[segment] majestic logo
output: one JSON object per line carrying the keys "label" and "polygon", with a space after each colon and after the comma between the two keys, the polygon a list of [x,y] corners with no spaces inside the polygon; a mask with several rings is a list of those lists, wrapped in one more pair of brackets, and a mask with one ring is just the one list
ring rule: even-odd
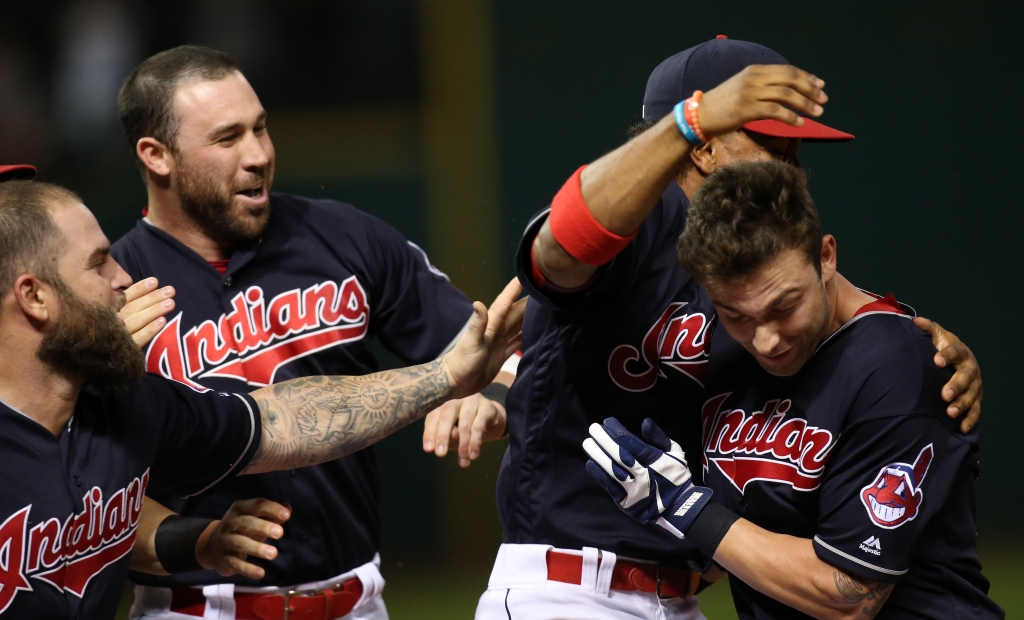
{"label": "majestic logo", "polygon": [[859,547],[862,551],[878,556],[881,554],[881,549],[880,540],[874,536],[871,536],[861,543]]}
{"label": "majestic logo", "polygon": [[768,400],[762,409],[749,415],[741,409],[721,408],[731,393],[724,393],[707,400],[702,410],[704,454],[703,466],[706,473],[711,461],[732,483],[742,493],[748,483],[758,480],[788,484],[798,491],[812,491],[818,488],[825,464],[834,445],[831,431],[810,425],[802,418],[785,419],[792,405],[791,400]]}
{"label": "majestic logo", "polygon": [[[688,302],[673,302],[666,308],[661,316],[644,337],[640,352],[632,345],[620,345],[613,350],[608,363],[608,372],[614,383],[622,389],[633,392],[642,392],[652,388],[659,377],[666,377],[660,365],[667,366],[688,376],[703,387],[707,361],[707,352],[705,346],[705,334],[711,321],[702,313],[674,315],[686,306]],[[635,366],[639,372],[630,371],[630,366]]]}
{"label": "majestic logo", "polygon": [[896,462],[882,468],[872,483],[860,490],[860,497],[870,517],[877,525],[886,529],[893,529],[916,517],[923,498],[923,491],[920,487],[929,469],[933,456],[933,444],[929,444],[922,449],[913,464]]}
{"label": "majestic logo", "polygon": [[0,527],[0,615],[10,606],[19,591],[34,591],[30,578],[49,585],[61,592],[69,592],[81,598],[92,578],[130,552],[135,541],[142,504],[149,478],[148,468],[142,476],[131,481],[126,488],[117,491],[104,503],[101,488],[95,486],[83,495],[84,510],[80,513],[70,515],[62,522],[55,517],[39,523],[29,529],[31,505],[24,507],[6,519]]}
{"label": "majestic logo", "polygon": [[149,347],[147,354],[147,370],[175,380],[200,390],[205,390],[196,380],[211,377],[233,378],[259,387],[274,383],[277,370],[289,362],[318,351],[344,343],[362,339],[368,331],[369,311],[366,293],[355,277],[351,276],[339,284],[330,280],[302,290],[296,288],[278,295],[267,303],[262,288],[254,285],[231,300],[232,310],[215,320],[206,320],[181,335],[182,312],[171,319]]}

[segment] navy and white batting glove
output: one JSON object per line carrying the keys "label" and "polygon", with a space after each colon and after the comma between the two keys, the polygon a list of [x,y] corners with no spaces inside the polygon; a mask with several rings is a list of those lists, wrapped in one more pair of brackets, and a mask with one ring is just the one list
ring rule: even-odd
{"label": "navy and white batting glove", "polygon": [[631,433],[615,418],[607,418],[602,425],[592,424],[589,429],[590,437],[584,441],[583,447],[591,458],[587,464],[587,470],[611,495],[626,513],[645,524],[654,522],[681,538],[713,494],[711,489],[694,485],[681,447],[649,418],[644,421],[641,429],[646,443]]}

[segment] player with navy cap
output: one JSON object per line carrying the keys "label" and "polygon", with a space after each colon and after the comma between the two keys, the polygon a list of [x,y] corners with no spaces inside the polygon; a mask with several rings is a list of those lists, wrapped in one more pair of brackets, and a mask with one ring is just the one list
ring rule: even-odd
{"label": "player with navy cap", "polygon": [[[753,43],[716,38],[665,60],[651,75],[644,101],[645,132],[572,176],[552,202],[528,224],[517,254],[517,271],[531,298],[524,324],[524,355],[507,403],[510,441],[498,478],[497,503],[505,535],[488,586],[477,607],[477,618],[556,618],[585,616],[591,618],[701,618],[695,594],[707,562],[697,548],[656,528],[643,528],[608,503],[606,494],[586,475],[580,441],[590,424],[614,415],[637,432],[643,419],[651,416],[696,452],[700,447],[698,418],[679,414],[701,405],[707,360],[706,332],[714,320],[714,307],[704,291],[679,267],[674,247],[685,225],[689,199],[710,173],[739,161],[778,158],[792,163],[803,140],[851,140],[851,135],[811,123],[825,101],[821,80],[788,65],[780,55]],[[683,140],[674,108],[697,90],[704,90],[701,139]],[[966,366],[960,380],[978,376],[975,362],[963,346],[943,352]],[[965,412],[974,402],[974,390],[955,403]]]}
{"label": "player with navy cap", "polygon": [[592,426],[585,448],[594,460],[587,467],[630,515],[683,537],[728,570],[737,612],[742,619],[799,618],[1003,618],[1005,614],[987,595],[989,587],[976,553],[975,483],[979,470],[978,428],[964,434],[946,414],[938,392],[951,373],[932,364],[935,349],[925,333],[912,323],[913,311],[890,295],[884,298],[858,289],[837,272],[836,238],[823,233],[802,172],[777,161],[736,165],[713,174],[696,195],[679,248],[681,263],[713,300],[721,326],[714,330],[702,413],[702,452],[690,452],[690,467],[704,472],[704,487],[693,484],[683,450],[649,419],[643,425],[644,443],[613,418]]}
{"label": "player with navy cap", "polygon": [[[248,393],[201,390],[146,372],[143,353],[116,314],[131,279],[109,255],[110,245],[95,218],[76,195],[61,187],[35,181],[16,180],[0,183],[0,377],[0,465],[5,474],[0,480],[0,618],[113,618],[120,599],[132,548],[140,532],[141,505],[146,491],[184,495],[200,494],[238,475],[309,466],[358,451],[422,416],[449,398],[467,396],[486,385],[519,342],[517,322],[521,320],[522,304],[513,304],[521,289],[513,280],[488,312],[477,302],[472,320],[452,351],[428,364],[357,377],[321,376],[288,381]],[[319,598],[304,592],[288,597],[288,606],[300,616],[339,617],[358,600],[353,592],[340,590]],[[287,615],[270,592],[252,603],[265,618]],[[195,555],[196,545],[176,549],[177,554]]]}
{"label": "player with navy cap", "polygon": [[[118,99],[123,128],[145,179],[149,201],[145,218],[113,246],[112,253],[139,284],[129,291],[129,329],[151,341],[146,348],[147,369],[198,388],[243,392],[292,378],[323,374],[361,375],[377,370],[377,362],[367,348],[374,337],[409,363],[435,359],[451,347],[472,316],[471,302],[428,259],[424,252],[383,221],[338,202],[271,192],[276,161],[265,109],[233,59],[219,51],[187,45],[149,57],[126,78]],[[264,563],[265,577],[257,582],[240,575],[226,577],[211,571],[197,571],[160,578],[137,574],[135,614],[155,618],[235,606],[239,620],[250,617],[243,609],[272,589],[282,610],[288,590],[317,590],[322,598],[337,586],[360,594],[350,618],[387,618],[378,550],[380,534],[379,479],[372,449],[319,466],[231,481],[214,493],[185,500],[164,495],[156,498],[189,519],[216,519],[232,501],[260,496],[291,505],[294,512],[273,564]],[[475,394],[457,407],[504,417],[501,402]],[[501,388],[486,392],[501,400]]]}

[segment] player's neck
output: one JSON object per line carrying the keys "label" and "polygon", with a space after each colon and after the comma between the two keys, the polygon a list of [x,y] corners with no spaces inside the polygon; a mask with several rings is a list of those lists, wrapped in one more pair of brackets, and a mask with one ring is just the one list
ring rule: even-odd
{"label": "player's neck", "polygon": [[154,188],[151,184],[148,188],[148,210],[147,217],[150,223],[173,237],[194,251],[207,261],[230,259],[232,249],[224,247],[205,233],[202,229],[184,210],[175,192],[169,188]]}
{"label": "player's neck", "polygon": [[26,356],[24,351],[36,351],[39,343],[18,342],[18,338],[9,333],[1,333],[0,338],[4,346],[0,347],[0,398],[8,405],[46,428],[56,436],[60,435],[74,412],[75,405],[82,385],[81,380],[69,377],[44,363],[33,353]]}
{"label": "player's neck", "polygon": [[859,289],[837,272],[832,280],[826,286],[826,292],[832,309],[828,335],[832,334],[852,319],[863,306],[876,300]]}

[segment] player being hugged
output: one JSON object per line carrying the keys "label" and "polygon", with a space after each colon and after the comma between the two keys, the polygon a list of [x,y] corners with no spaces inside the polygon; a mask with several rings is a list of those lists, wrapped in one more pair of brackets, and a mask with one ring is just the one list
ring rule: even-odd
{"label": "player being hugged", "polygon": [[702,422],[700,462],[705,486],[695,486],[683,451],[649,419],[642,427],[643,441],[612,418],[592,426],[584,447],[592,459],[586,467],[629,514],[688,540],[730,572],[734,600],[740,618],[949,618],[969,609],[971,618],[1003,618],[1003,611],[992,601],[976,555],[975,484],[979,464],[978,427],[963,435],[945,413],[939,390],[951,373],[934,365],[935,350],[927,335],[912,323],[913,311],[889,296],[883,298],[858,289],[837,272],[836,238],[823,234],[802,172],[775,161],[737,165],[712,175],[694,198],[688,225],[678,245],[683,267],[707,288],[723,327],[713,333]]}

